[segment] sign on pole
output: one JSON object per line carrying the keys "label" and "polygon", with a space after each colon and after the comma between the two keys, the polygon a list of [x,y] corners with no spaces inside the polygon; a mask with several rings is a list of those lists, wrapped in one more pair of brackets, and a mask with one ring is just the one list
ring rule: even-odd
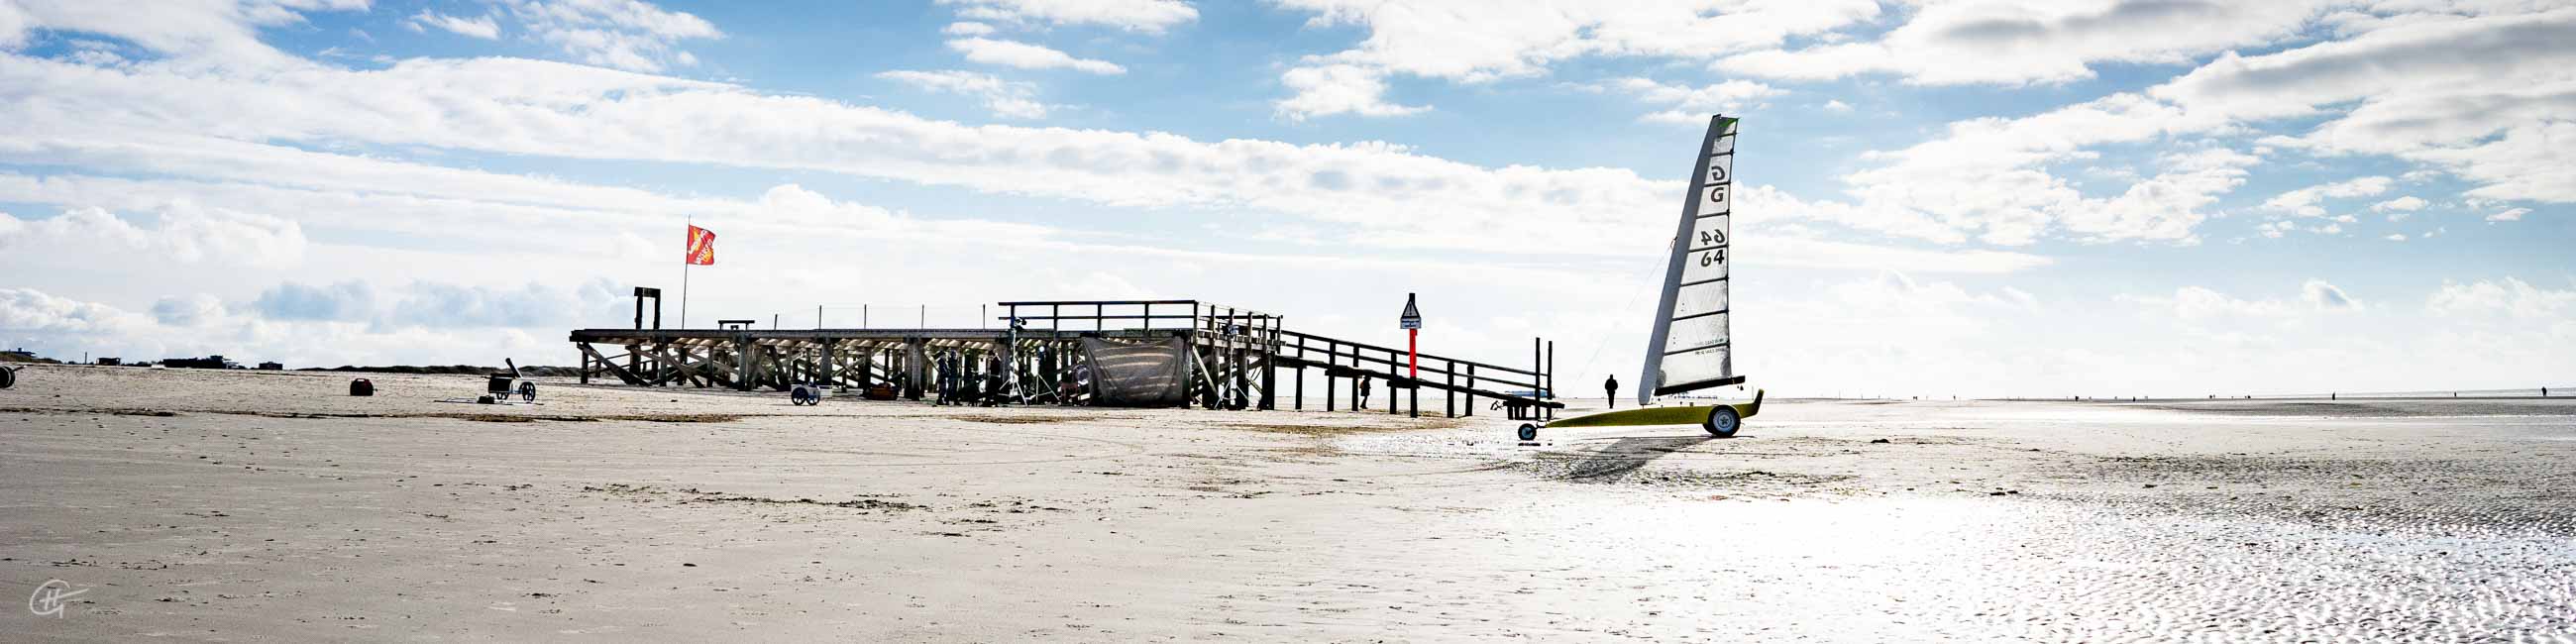
{"label": "sign on pole", "polygon": [[1418,336],[1421,325],[1421,317],[1416,304],[1416,294],[1409,292],[1407,302],[1400,317],[1400,328],[1408,330],[1408,377],[1418,379]]}

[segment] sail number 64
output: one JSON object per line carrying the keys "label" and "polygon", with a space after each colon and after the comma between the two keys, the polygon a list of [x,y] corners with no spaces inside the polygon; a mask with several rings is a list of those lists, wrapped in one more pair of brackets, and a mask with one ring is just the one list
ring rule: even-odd
{"label": "sail number 64", "polygon": [[1726,263],[1726,249],[1721,248],[1705,252],[1700,255],[1699,265],[1702,267],[1708,267],[1714,265],[1720,265]]}

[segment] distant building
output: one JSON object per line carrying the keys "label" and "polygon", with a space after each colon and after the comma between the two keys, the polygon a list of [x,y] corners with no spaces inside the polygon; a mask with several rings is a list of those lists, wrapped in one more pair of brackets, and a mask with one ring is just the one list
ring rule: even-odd
{"label": "distant building", "polygon": [[121,366],[122,362],[120,358],[110,357],[103,357],[97,359],[94,364],[102,366]]}
{"label": "distant building", "polygon": [[212,355],[205,358],[173,358],[165,359],[160,363],[167,368],[222,369],[238,368],[240,366],[219,355]]}
{"label": "distant building", "polygon": [[4,359],[14,361],[32,361],[36,359],[35,353],[23,348],[19,348],[11,350],[0,351],[0,359]]}
{"label": "distant building", "polygon": [[258,370],[279,371],[283,370],[283,363],[274,362],[263,362],[258,365]]}

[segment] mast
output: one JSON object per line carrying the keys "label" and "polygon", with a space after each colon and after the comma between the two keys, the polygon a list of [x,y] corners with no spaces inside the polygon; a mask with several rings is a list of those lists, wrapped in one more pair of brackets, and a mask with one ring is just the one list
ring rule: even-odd
{"label": "mast", "polygon": [[1738,120],[1714,114],[1695,162],[1690,191],[1674,237],[1637,395],[1639,405],[1650,404],[1654,397],[1743,382],[1745,378],[1732,374],[1728,316],[1732,164]]}

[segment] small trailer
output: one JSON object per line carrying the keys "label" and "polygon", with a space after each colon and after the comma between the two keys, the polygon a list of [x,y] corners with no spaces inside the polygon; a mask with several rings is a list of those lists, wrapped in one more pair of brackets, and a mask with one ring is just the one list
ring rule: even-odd
{"label": "small trailer", "polygon": [[533,403],[537,395],[536,385],[533,381],[527,380],[521,375],[513,360],[504,358],[509,370],[507,374],[497,373],[491,374],[487,383],[487,391],[492,402],[504,402],[514,394],[520,397],[523,402]]}

